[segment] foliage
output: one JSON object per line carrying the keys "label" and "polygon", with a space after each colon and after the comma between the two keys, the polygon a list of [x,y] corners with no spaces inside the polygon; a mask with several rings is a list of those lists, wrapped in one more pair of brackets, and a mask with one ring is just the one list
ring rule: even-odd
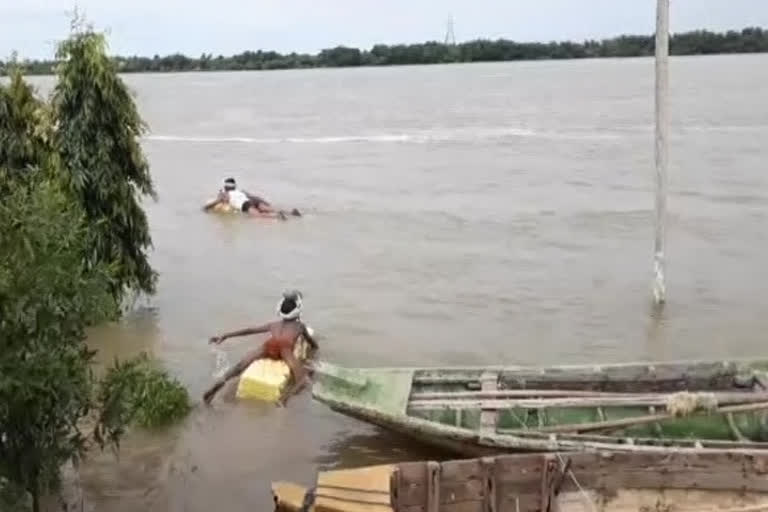
{"label": "foliage", "polygon": [[[112,229],[124,237],[119,248],[148,242],[145,217],[134,197],[134,186],[145,192],[152,192],[147,167],[135,138],[140,122],[132,101],[114,73],[100,46],[75,38],[62,46],[70,55],[57,90],[55,109],[35,96],[34,90],[15,71],[7,85],[0,83],[0,510],[25,510],[28,496],[33,510],[39,510],[41,496],[56,489],[60,482],[60,467],[66,462],[78,462],[95,441],[102,447],[117,444],[131,422],[153,427],[178,419],[190,409],[186,390],[145,357],[116,364],[100,382],[90,369],[95,353],[85,343],[85,327],[118,315],[115,287],[125,287],[126,265],[120,254],[94,258],[93,247],[103,247],[105,232]],[[123,209],[116,212],[108,202],[122,199]]]}
{"label": "foliage", "polygon": [[[198,59],[180,54],[149,57],[115,57],[114,62],[120,72],[157,72],[288,69],[294,68],[452,63],[461,62],[499,61],[651,56],[655,50],[654,35],[623,35],[600,41],[589,40],[581,42],[519,42],[502,39],[467,41],[454,46],[437,42],[391,45],[378,44],[366,51],[341,46],[323,50],[317,55],[291,53],[286,55],[271,51],[248,51],[229,57],[202,54]],[[768,31],[758,27],[720,33],[702,30],[672,35],[670,42],[671,55],[689,55],[723,53],[747,53],[768,52]],[[49,74],[54,71],[55,61],[26,61],[20,64],[28,73]],[[4,68],[0,62],[0,75]]]}
{"label": "foliage", "polygon": [[0,202],[0,377],[0,475],[29,492],[36,502],[40,495],[58,484],[60,464],[70,459],[77,461],[86,450],[86,438],[77,423],[91,411],[91,388],[93,381],[90,365],[93,354],[84,344],[85,326],[110,314],[113,302],[107,291],[109,275],[104,267],[85,268],[82,258],[85,238],[81,213],[55,183],[42,182],[33,187],[17,187]]}
{"label": "foliage", "polygon": [[[117,420],[116,426],[134,423],[146,428],[153,428],[165,426],[186,416],[190,409],[190,402],[187,390],[176,380],[170,377],[165,370],[156,366],[144,353],[135,358],[124,362],[116,361],[101,382],[97,398],[106,419]],[[103,439],[102,432],[96,432],[99,440]],[[115,429],[106,429],[107,432],[116,432]]]}
{"label": "foliage", "polygon": [[61,62],[52,99],[52,107],[57,126],[55,134],[56,147],[61,156],[66,182],[74,196],[82,207],[93,236],[88,258],[92,265],[107,264],[114,267],[113,296],[119,303],[127,291],[154,293],[157,275],[149,263],[146,251],[152,245],[148,222],[140,202],[141,194],[155,197],[148,164],[139,142],[145,127],[129,91],[118,75],[114,62],[107,57],[105,36],[91,31],[75,33],[60,45],[57,55]]}
{"label": "foliage", "polygon": [[[3,166],[16,185],[26,182],[42,167],[48,169],[52,168],[56,163],[52,160],[55,156],[51,146],[52,126],[49,110],[43,101],[37,98],[32,87],[25,82],[20,71],[17,69],[12,72],[10,82],[7,87],[0,87],[0,166]],[[7,192],[10,181],[4,179],[0,184],[0,193]]]}
{"label": "foliage", "polygon": [[30,509],[29,496],[26,492],[16,486],[7,480],[0,478],[0,511],[7,512],[26,512]]}
{"label": "foliage", "polygon": [[36,505],[41,494],[58,488],[60,465],[69,460],[78,461],[89,447],[91,436],[100,446],[117,445],[127,426],[133,423],[149,427],[160,426],[182,418],[189,410],[189,398],[185,389],[165,372],[152,364],[146,356],[115,364],[100,383],[93,375],[90,366],[95,353],[85,345],[85,327],[115,313],[114,303],[109,290],[110,273],[106,267],[85,265],[81,255],[88,236],[80,209],[55,182],[43,181],[32,187],[15,187],[0,203],[0,368],[0,481],[6,480],[29,493]]}

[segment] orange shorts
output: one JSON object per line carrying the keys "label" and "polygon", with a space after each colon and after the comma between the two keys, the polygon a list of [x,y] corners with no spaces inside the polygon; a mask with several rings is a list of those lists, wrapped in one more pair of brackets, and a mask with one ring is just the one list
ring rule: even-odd
{"label": "orange shorts", "polygon": [[263,348],[265,357],[272,359],[278,360],[282,358],[282,351],[284,347],[290,350],[293,348],[293,341],[285,340],[271,338],[264,343]]}

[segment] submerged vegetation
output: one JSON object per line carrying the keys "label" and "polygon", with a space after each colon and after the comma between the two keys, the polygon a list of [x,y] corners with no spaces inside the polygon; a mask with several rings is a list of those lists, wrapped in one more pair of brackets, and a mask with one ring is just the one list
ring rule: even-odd
{"label": "submerged vegetation", "polygon": [[[169,72],[192,71],[259,70],[331,67],[375,66],[529,60],[651,56],[656,48],[654,35],[624,35],[615,38],[577,42],[518,42],[504,39],[492,40],[473,40],[454,45],[432,42],[393,45],[379,44],[367,50],[341,46],[323,50],[316,54],[283,54],[273,51],[248,51],[232,56],[204,54],[197,58],[179,54],[149,57],[115,57],[114,61],[120,72]],[[719,33],[702,30],[671,35],[669,52],[673,55],[690,55],[768,52],[768,30],[756,27]],[[36,61],[23,62],[24,71],[30,74],[52,74],[56,61]],[[0,61],[0,75],[4,69]]]}
{"label": "submerged vegetation", "polygon": [[58,80],[50,102],[38,97],[17,68],[12,71],[10,81],[0,85],[0,503],[6,511],[10,500],[39,511],[41,497],[58,489],[62,464],[78,462],[91,447],[117,446],[128,425],[135,424],[147,427],[163,426],[182,417],[190,410],[187,389],[145,357],[117,363],[99,379],[91,368],[96,352],[86,345],[86,327],[118,318],[127,293],[153,292],[155,275],[148,262],[149,230],[139,197],[153,192],[147,164],[137,140],[143,126],[133,101],[107,54],[103,35],[79,29],[59,48]]}

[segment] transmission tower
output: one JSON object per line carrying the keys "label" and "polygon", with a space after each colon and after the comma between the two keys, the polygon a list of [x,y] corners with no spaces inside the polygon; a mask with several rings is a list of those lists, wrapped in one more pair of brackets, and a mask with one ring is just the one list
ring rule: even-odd
{"label": "transmission tower", "polygon": [[454,21],[452,16],[450,16],[446,24],[446,30],[444,44],[452,46],[456,44],[454,29]]}

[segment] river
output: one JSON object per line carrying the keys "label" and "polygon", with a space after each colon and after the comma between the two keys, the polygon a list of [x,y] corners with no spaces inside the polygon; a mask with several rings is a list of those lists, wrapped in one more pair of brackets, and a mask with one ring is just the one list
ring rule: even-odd
{"label": "river", "polygon": [[[151,260],[160,273],[158,293],[120,323],[92,330],[90,340],[105,361],[147,350],[159,358],[198,398],[224,360],[232,363],[256,342],[248,339],[228,340],[218,354],[205,342],[210,335],[272,319],[282,289],[296,287],[305,294],[305,318],[319,334],[323,359],[353,366],[588,362],[651,359],[744,357],[764,354],[768,299],[763,279],[768,253],[768,55],[676,58],[671,60],[671,153],[668,246],[668,305],[661,315],[650,306],[653,227],[653,61],[649,59],[599,60],[269,72],[126,76],[151,131],[144,143],[160,198],[147,204],[155,246]],[[270,510],[269,481],[283,478],[310,484],[316,470],[440,455],[330,411],[303,394],[285,409],[221,399],[210,408],[198,407],[184,424],[164,433],[134,432],[125,439],[118,462],[110,452],[92,457],[81,470],[90,506],[100,511],[239,511]],[[283,223],[204,215],[199,209],[228,175],[276,204],[304,209],[305,218]]]}

